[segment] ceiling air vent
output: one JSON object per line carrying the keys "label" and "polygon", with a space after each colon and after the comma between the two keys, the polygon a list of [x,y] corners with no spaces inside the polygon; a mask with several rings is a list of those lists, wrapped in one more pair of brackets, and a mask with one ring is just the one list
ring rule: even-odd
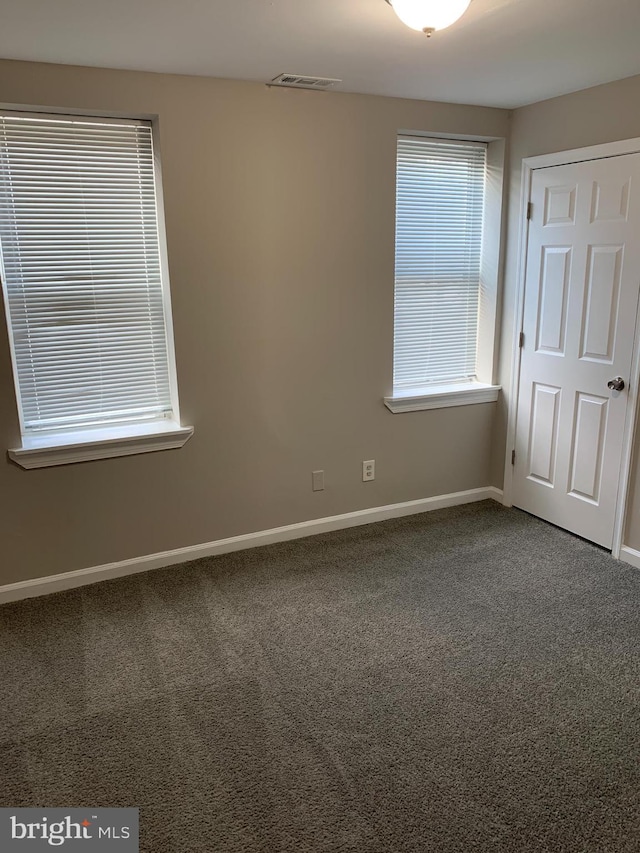
{"label": "ceiling air vent", "polygon": [[267,84],[269,86],[275,86],[299,88],[322,90],[326,90],[342,82],[340,79],[324,78],[282,73]]}

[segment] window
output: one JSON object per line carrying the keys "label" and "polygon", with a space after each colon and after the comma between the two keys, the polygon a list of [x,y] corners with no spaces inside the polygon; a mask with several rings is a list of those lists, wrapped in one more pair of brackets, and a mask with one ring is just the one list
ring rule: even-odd
{"label": "window", "polygon": [[0,244],[3,288],[13,361],[23,446],[9,453],[24,468],[181,446],[193,431],[179,426],[167,277],[164,268],[160,231],[152,127],[147,121],[0,112]]}
{"label": "window", "polygon": [[[486,144],[402,136],[398,139],[397,158],[396,256],[393,391],[393,400],[414,400],[418,397],[433,397],[422,408],[497,398],[497,390],[478,382],[478,325],[481,285],[487,149]],[[473,399],[464,392],[473,391]]]}

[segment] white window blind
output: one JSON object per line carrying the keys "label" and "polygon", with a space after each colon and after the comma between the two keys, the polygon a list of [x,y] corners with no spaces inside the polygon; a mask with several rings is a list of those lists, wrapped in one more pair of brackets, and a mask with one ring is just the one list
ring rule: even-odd
{"label": "white window blind", "polygon": [[459,381],[472,381],[476,373],[476,362],[481,250],[482,246],[486,151],[485,144],[404,137],[398,139],[397,160],[394,393]]}
{"label": "white window blind", "polygon": [[22,424],[24,434],[155,420],[172,416],[172,401],[165,308],[161,267],[151,125],[144,121],[6,113],[0,115],[0,241],[3,281]]}

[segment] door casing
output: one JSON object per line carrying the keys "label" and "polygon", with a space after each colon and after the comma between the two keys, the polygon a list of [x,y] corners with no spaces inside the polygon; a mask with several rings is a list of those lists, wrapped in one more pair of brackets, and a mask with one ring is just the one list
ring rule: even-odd
{"label": "door casing", "polygon": [[[512,506],[514,472],[512,462],[512,454],[515,447],[521,357],[520,336],[523,326],[529,223],[527,215],[531,194],[532,177],[535,170],[551,167],[640,153],[640,137],[586,148],[570,150],[524,159],[522,163],[520,226],[513,332],[511,366],[511,378],[508,403],[507,445],[505,461],[503,502],[505,506]],[[629,384],[622,453],[615,513],[612,554],[616,558],[620,558],[629,485],[632,452],[637,416],[640,369],[639,317],[636,316],[631,373]]]}

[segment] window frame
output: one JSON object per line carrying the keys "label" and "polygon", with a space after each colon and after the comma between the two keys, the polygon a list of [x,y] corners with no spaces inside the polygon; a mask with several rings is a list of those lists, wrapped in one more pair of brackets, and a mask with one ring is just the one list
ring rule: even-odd
{"label": "window frame", "polygon": [[194,433],[193,426],[181,426],[178,389],[170,279],[169,274],[159,136],[158,116],[120,115],[95,111],[39,109],[35,107],[19,107],[0,104],[0,113],[11,116],[35,115],[42,118],[144,122],[149,125],[151,130],[162,301],[167,355],[167,365],[171,405],[171,417],[147,421],[136,421],[107,423],[66,430],[62,429],[43,432],[25,432],[16,357],[6,281],[0,252],[0,281],[11,361],[16,406],[22,444],[7,450],[8,457],[22,468],[30,469],[151,452],[160,450],[181,448]]}
{"label": "window frame", "polygon": [[476,379],[471,382],[460,381],[443,384],[435,384],[404,391],[393,388],[393,359],[395,355],[395,340],[392,353],[392,373],[390,393],[383,398],[384,405],[394,414],[493,402],[498,400],[501,388],[496,382],[497,372],[498,333],[497,320],[502,273],[504,234],[503,212],[505,201],[506,140],[502,138],[447,134],[436,134],[411,130],[400,130],[397,135],[395,152],[394,186],[397,191],[397,139],[401,137],[414,137],[444,142],[484,142],[487,146],[485,194],[483,218],[484,237],[481,257],[476,364]]}

